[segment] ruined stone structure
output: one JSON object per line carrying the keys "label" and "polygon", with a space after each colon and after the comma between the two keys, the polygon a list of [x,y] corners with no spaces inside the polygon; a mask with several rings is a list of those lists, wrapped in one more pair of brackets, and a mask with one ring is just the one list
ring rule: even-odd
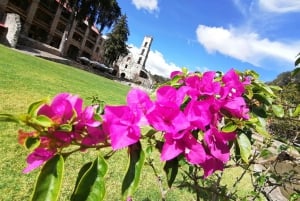
{"label": "ruined stone structure", "polygon": [[87,22],[80,22],[74,21],[69,33],[64,48],[60,48],[64,32],[66,29],[70,14],[69,8],[60,4],[58,0],[0,0],[0,24],[4,24],[7,13],[14,13],[19,14],[22,26],[21,35],[23,39],[28,38],[33,39],[57,49],[57,52],[62,55],[66,55],[74,59],[75,59],[79,56],[84,56],[93,60],[102,61],[102,54],[101,50],[103,45],[104,40],[101,35],[95,27],[90,28],[87,24]]}
{"label": "ruined stone structure", "polygon": [[150,50],[153,39],[151,36],[145,36],[141,46],[140,49],[139,53],[136,58],[134,57],[137,56],[131,53],[130,53],[126,56],[121,58],[117,61],[117,65],[119,69],[119,75],[122,79],[123,78],[137,82],[145,86],[149,87],[152,85],[152,81],[151,76],[147,71],[145,67]]}
{"label": "ruined stone structure", "polygon": [[6,38],[7,45],[8,45],[11,47],[15,48],[17,44],[19,37],[19,36],[21,29],[21,22],[20,17],[18,14],[12,13],[8,13],[6,16],[5,22],[4,24],[7,29]]}

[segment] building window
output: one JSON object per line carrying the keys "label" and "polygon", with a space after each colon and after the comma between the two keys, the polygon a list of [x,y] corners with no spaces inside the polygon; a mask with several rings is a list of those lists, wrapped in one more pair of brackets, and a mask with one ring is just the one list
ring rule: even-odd
{"label": "building window", "polygon": [[139,57],[137,64],[141,64],[142,57]]}
{"label": "building window", "polygon": [[86,41],[86,42],[85,46],[90,49],[93,49],[93,43],[89,42],[91,41]]}
{"label": "building window", "polygon": [[59,32],[63,33],[66,27],[66,25],[60,22],[59,21],[56,28]]}
{"label": "building window", "polygon": [[73,39],[79,42],[81,42],[83,38],[82,36],[75,32],[73,35]]}
{"label": "building window", "polygon": [[126,68],[129,66],[126,64],[125,67]]}
{"label": "building window", "polygon": [[127,60],[125,61],[130,61],[131,59],[131,57],[127,57]]}
{"label": "building window", "polygon": [[142,49],[141,54],[142,55],[144,55],[145,49]]}
{"label": "building window", "polygon": [[147,47],[148,43],[149,42],[145,42],[144,45],[144,47]]}
{"label": "building window", "polygon": [[144,71],[140,71],[139,76],[139,77],[143,78],[148,79],[148,76]]}

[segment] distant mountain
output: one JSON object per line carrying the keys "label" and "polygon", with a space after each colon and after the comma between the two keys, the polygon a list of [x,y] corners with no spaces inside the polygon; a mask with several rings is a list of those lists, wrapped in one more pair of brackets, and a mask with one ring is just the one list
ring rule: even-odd
{"label": "distant mountain", "polygon": [[287,71],[289,72],[284,72],[278,75],[276,79],[270,82],[267,83],[269,84],[276,85],[281,87],[284,86],[285,86],[292,83],[295,84],[300,84],[300,73],[297,74],[293,77],[292,78],[291,71]]}

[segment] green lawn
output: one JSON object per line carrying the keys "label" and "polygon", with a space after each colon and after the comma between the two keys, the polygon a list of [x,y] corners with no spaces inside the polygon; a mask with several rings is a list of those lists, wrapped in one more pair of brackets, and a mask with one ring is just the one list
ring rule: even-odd
{"label": "green lawn", "polygon": [[[21,53],[15,50],[0,45],[0,113],[8,113],[17,114],[26,112],[28,105],[33,102],[46,97],[51,97],[60,92],[68,92],[79,95],[84,99],[86,104],[90,104],[88,97],[96,96],[110,104],[121,104],[125,102],[126,95],[130,88],[129,87],[116,82],[88,72],[69,66],[59,64],[39,58]],[[25,162],[27,153],[21,146],[17,144],[17,135],[18,125],[10,123],[0,123],[0,201],[10,201],[14,200],[19,201],[28,200],[33,189],[34,181],[38,171],[34,171],[27,175],[21,173],[27,162]],[[107,181],[107,191],[106,200],[113,201],[120,200],[121,183],[126,167],[127,161],[126,150],[116,153],[109,161],[109,171],[106,177]],[[78,153],[72,156],[66,161],[64,182],[60,200],[69,200],[75,181],[78,172],[82,164],[90,160],[96,154],[92,152],[86,153]],[[160,190],[153,172],[149,166],[145,165],[139,189],[134,196],[135,200],[150,201],[160,200]],[[190,201],[195,200],[194,195],[185,189],[180,189],[175,186],[167,193],[167,200],[181,200]],[[245,180],[241,185],[243,188],[242,194],[247,192],[250,184],[250,180]],[[232,183],[233,177],[229,174],[229,179],[225,183]],[[163,176],[163,172],[159,169],[158,173]],[[233,175],[237,176],[235,169]],[[159,160],[155,162],[159,165]],[[168,186],[164,183],[165,188]]]}

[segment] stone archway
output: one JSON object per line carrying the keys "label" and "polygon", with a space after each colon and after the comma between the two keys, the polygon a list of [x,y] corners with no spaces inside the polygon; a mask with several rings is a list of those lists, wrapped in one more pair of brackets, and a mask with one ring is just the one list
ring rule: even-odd
{"label": "stone archway", "polygon": [[126,75],[123,71],[120,75],[121,78],[125,78]]}

